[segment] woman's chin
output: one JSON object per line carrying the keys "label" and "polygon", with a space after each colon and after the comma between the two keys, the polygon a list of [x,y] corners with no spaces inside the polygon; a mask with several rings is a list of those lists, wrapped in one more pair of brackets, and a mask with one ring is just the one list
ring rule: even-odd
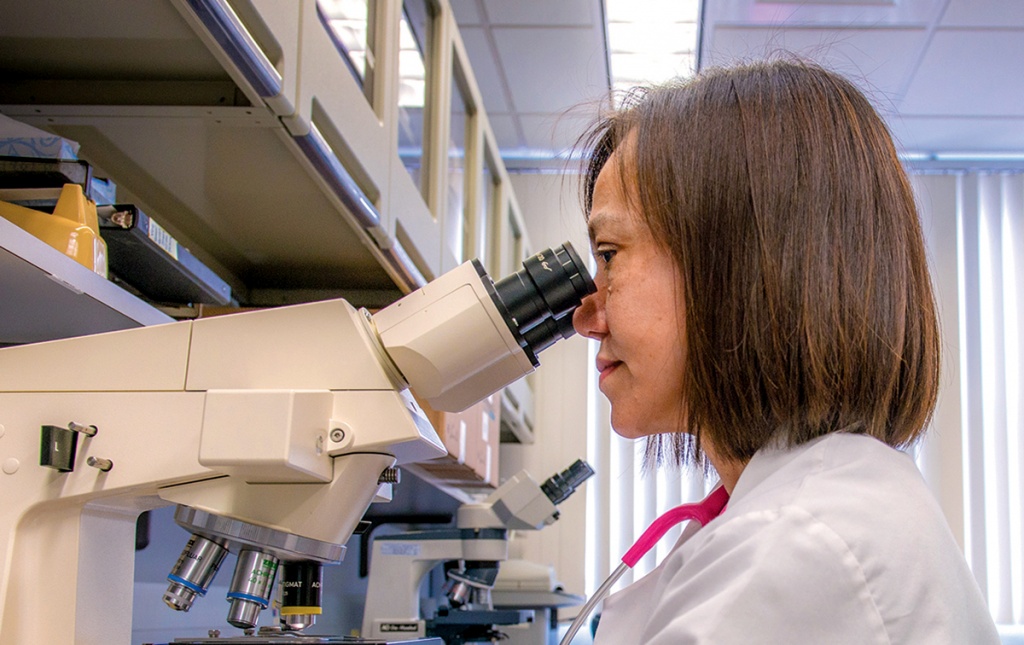
{"label": "woman's chin", "polygon": [[613,406],[610,421],[611,427],[616,434],[626,439],[638,439],[659,434],[681,432],[680,423],[676,422],[671,422],[667,419],[638,418],[634,415],[616,414]]}
{"label": "woman's chin", "polygon": [[635,423],[627,423],[617,422],[613,411],[611,422],[611,426],[614,432],[623,438],[632,440],[642,438],[653,433],[647,432],[644,425]]}

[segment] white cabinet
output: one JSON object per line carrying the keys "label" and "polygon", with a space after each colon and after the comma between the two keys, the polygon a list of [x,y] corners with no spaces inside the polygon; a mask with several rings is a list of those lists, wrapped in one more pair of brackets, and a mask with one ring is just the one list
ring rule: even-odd
{"label": "white cabinet", "polygon": [[[378,0],[367,3],[366,52],[347,52],[331,25],[331,5],[311,0],[15,0],[6,3],[0,31],[0,113],[80,143],[80,156],[118,185],[118,201],[134,203],[230,284],[239,304],[263,306],[342,296],[359,305],[380,306],[476,255],[496,279],[518,269],[531,247],[448,0]],[[65,335],[167,320],[163,313],[129,297],[104,315],[123,321],[94,326],[84,322],[59,333]],[[38,290],[40,304],[64,310],[67,295],[80,290],[94,300],[109,302],[112,285],[64,286],[43,277],[64,291]],[[43,314],[18,317],[5,304],[2,323],[12,330],[0,342],[22,342],[33,339],[12,329],[43,325]],[[6,265],[0,288],[12,293],[21,275]],[[423,105],[410,107],[402,92],[420,82]],[[420,60],[419,80],[399,63],[411,53]],[[404,150],[409,132],[422,148],[412,163]],[[77,298],[67,317],[87,321]],[[422,120],[418,126],[407,128],[410,114]],[[361,55],[363,77],[351,61]],[[20,267],[9,252],[4,263]]]}

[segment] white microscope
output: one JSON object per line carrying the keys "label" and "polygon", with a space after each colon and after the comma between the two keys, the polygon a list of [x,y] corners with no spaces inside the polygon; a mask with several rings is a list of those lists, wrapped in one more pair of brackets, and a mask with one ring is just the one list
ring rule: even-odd
{"label": "white microscope", "polygon": [[[319,565],[341,561],[347,541],[371,502],[389,498],[388,471],[396,465],[442,456],[445,448],[407,389],[439,410],[459,411],[535,369],[537,353],[572,332],[571,313],[595,286],[578,255],[569,244],[531,256],[519,272],[494,284],[477,260],[464,264],[374,315],[335,300],[0,349],[0,476],[4,493],[0,512],[0,645],[39,643],[129,643],[131,634],[135,522],[140,511],[177,503],[175,519],[193,535],[172,570],[164,600],[172,608],[185,611],[205,592],[226,552],[238,555],[229,593],[228,623],[252,631],[273,590],[278,568],[285,564],[285,627],[301,631],[321,610],[317,604]],[[305,636],[295,630],[286,642],[352,642]],[[174,641],[231,643],[232,638],[184,639]],[[240,643],[281,642],[247,635]]]}
{"label": "white microscope", "polygon": [[[525,470],[508,479],[482,502],[462,505],[457,512],[456,528],[411,532],[374,539],[362,632],[365,637],[405,641],[428,636],[440,636],[449,645],[480,641],[490,642],[501,635],[496,625],[516,625],[533,619],[533,611],[511,609],[495,610],[490,595],[497,576],[500,562],[508,559],[508,530],[538,530],[554,522],[560,516],[556,506],[570,496],[580,484],[595,473],[586,462],[579,460],[567,469],[538,485]],[[425,575],[442,562],[455,565],[448,570],[447,605],[442,605],[430,617],[421,614],[420,587]]]}

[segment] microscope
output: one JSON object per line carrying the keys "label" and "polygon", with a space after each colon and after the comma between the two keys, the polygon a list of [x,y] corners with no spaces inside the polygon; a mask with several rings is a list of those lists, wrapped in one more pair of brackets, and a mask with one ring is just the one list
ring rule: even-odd
{"label": "microscope", "polygon": [[[227,552],[238,556],[229,588],[227,622],[246,631],[239,643],[282,642],[254,631],[279,579],[285,592],[281,612],[288,642],[351,642],[302,635],[319,613],[320,566],[342,561],[346,544],[371,502],[389,500],[394,466],[444,456],[444,447],[409,390],[438,410],[459,411],[534,370],[539,352],[572,333],[571,313],[595,286],[580,258],[568,243],[528,257],[520,271],[494,283],[478,261],[467,262],[375,314],[332,300],[0,349],[0,466],[5,495],[0,511],[0,645],[35,643],[126,643],[130,642],[136,518],[143,511],[175,503],[175,520],[192,535],[169,574],[165,603],[184,612],[203,597]],[[231,642],[233,638],[176,639],[175,643]]]}
{"label": "microscope", "polygon": [[[457,512],[456,528],[414,532],[376,538],[374,542],[362,631],[364,637],[405,641],[426,636],[440,636],[449,645],[478,641],[490,642],[499,636],[493,625],[514,625],[532,620],[532,610],[495,610],[490,595],[498,574],[499,563],[508,559],[508,530],[538,530],[556,521],[559,515],[557,505],[570,496],[580,484],[595,473],[586,462],[579,460],[539,485],[524,470],[506,481],[482,502],[462,505]],[[453,563],[446,573],[448,603],[428,618],[421,617],[420,588],[424,576],[441,563]]]}

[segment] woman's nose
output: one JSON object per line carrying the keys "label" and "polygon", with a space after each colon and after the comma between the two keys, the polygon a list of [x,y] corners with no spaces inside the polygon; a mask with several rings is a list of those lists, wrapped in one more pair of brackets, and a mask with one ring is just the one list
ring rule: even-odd
{"label": "woman's nose", "polygon": [[573,325],[577,332],[582,336],[598,340],[605,332],[603,309],[600,305],[600,299],[604,296],[599,288],[597,293],[586,296],[573,314]]}

